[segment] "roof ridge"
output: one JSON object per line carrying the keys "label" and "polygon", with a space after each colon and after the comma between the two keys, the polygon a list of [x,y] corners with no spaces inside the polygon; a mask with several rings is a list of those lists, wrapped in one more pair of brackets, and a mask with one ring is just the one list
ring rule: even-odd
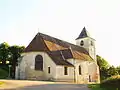
{"label": "roof ridge", "polygon": [[[46,34],[41,33],[39,34],[43,36],[43,40],[44,39],[46,39],[46,40],[50,41],[50,39],[51,38],[52,38],[51,42],[52,40],[55,41],[54,43],[59,44],[57,45],[61,44],[56,42],[57,41],[58,41],[63,42],[67,44],[66,46],[68,49],[68,43],[70,48],[71,46],[73,49],[73,46],[78,48],[81,49],[83,49],[86,53],[87,51],[86,55],[87,53],[88,55],[88,51],[84,48],[80,46],[74,44],[60,39],[54,37]],[[44,36],[50,37],[48,40],[48,38],[45,37],[45,38],[44,37]],[[56,40],[56,41],[54,40],[55,38]]]}

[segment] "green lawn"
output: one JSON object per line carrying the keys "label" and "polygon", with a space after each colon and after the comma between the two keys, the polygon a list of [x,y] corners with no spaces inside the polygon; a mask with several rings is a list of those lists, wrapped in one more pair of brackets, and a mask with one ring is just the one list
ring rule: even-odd
{"label": "green lawn", "polygon": [[102,88],[101,89],[100,84],[89,84],[88,87],[92,89],[90,90],[118,90],[117,88],[115,89],[109,88],[105,87],[107,88]]}

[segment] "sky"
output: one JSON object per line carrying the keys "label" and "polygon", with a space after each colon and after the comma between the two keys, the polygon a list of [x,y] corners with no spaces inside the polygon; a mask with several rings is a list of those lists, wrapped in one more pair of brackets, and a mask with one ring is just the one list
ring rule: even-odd
{"label": "sky", "polygon": [[78,36],[83,28],[85,26],[87,30],[96,41],[96,53],[101,56],[106,60],[112,65],[116,66],[120,65],[120,52],[119,54],[120,48],[120,0],[0,0],[0,43],[5,42],[9,43],[11,45],[22,45],[27,46],[37,33],[40,32],[57,38],[66,41],[70,42],[74,44],[75,44],[75,40]]}

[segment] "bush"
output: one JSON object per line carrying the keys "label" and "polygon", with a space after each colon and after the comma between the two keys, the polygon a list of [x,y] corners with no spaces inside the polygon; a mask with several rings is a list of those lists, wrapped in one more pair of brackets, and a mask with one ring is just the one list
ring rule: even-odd
{"label": "bush", "polygon": [[8,72],[3,69],[0,68],[0,79],[3,79],[8,77]]}
{"label": "bush", "polygon": [[116,90],[116,88],[119,88],[120,90],[120,75],[115,75],[117,76],[113,76],[103,81],[100,86],[102,87],[113,88]]}

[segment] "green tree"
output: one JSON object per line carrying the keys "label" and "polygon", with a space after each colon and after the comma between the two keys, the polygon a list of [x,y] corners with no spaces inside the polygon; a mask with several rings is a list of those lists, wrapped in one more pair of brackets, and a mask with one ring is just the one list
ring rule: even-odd
{"label": "green tree", "polygon": [[119,75],[120,75],[120,66],[116,67],[117,70]]}
{"label": "green tree", "polygon": [[100,69],[104,68],[107,69],[110,67],[109,63],[103,58],[101,56],[97,55],[97,63]]}
{"label": "green tree", "polygon": [[19,59],[20,55],[23,51],[25,47],[24,46],[20,46],[14,45],[15,46],[11,46],[9,47],[10,55],[10,62],[12,66],[12,76],[14,79],[15,75],[15,68],[18,62],[18,57]]}
{"label": "green tree", "polygon": [[108,73],[110,77],[114,75],[118,75],[117,67],[116,69],[114,66],[110,66],[108,70]]}
{"label": "green tree", "polygon": [[8,50],[9,46],[6,42],[3,43],[1,43],[0,46],[0,60],[1,60],[3,65],[5,65],[7,60],[8,60],[9,56],[9,48]]}
{"label": "green tree", "polygon": [[110,66],[108,62],[100,56],[98,54],[97,57],[97,63],[99,67],[100,71],[100,76],[102,81],[103,80],[109,77],[108,71]]}
{"label": "green tree", "polygon": [[100,74],[101,80],[107,79],[109,77],[120,74],[120,66],[116,68],[114,66],[110,66],[108,62],[104,59],[101,57],[97,55],[97,62],[100,69]]}

